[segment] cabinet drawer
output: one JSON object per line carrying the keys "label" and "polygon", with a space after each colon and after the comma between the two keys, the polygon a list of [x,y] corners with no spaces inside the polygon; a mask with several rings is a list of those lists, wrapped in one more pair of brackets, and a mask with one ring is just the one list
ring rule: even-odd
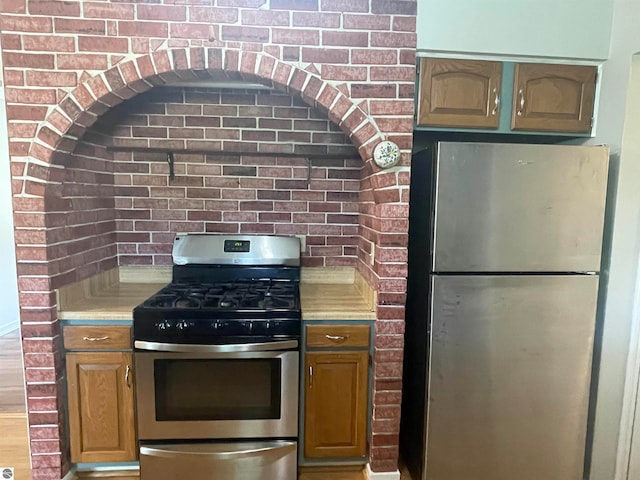
{"label": "cabinet drawer", "polygon": [[92,326],[70,326],[64,327],[63,331],[64,347],[68,350],[96,350],[131,349],[131,326],[106,326],[94,325]]}
{"label": "cabinet drawer", "polygon": [[366,325],[308,325],[306,328],[306,347],[369,347],[370,333],[370,326]]}

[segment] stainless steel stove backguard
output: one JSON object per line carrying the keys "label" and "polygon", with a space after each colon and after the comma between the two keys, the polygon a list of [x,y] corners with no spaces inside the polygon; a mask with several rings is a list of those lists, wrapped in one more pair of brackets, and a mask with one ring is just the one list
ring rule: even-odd
{"label": "stainless steel stove backguard", "polygon": [[255,235],[228,235],[206,234],[178,234],[175,239],[172,252],[174,265],[200,264],[207,265],[267,265],[300,266],[300,240],[295,237]]}

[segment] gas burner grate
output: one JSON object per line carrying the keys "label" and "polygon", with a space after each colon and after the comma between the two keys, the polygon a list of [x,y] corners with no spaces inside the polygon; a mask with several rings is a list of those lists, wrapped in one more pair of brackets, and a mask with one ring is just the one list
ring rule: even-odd
{"label": "gas burner grate", "polygon": [[296,307],[297,291],[295,282],[274,280],[239,280],[232,282],[208,283],[198,283],[178,282],[170,284],[145,302],[143,306],[148,308],[161,309],[177,308],[184,309],[229,310],[288,310]]}

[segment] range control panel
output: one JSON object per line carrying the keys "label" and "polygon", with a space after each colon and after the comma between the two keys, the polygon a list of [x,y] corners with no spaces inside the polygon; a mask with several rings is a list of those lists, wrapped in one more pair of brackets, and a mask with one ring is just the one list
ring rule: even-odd
{"label": "range control panel", "polygon": [[242,253],[246,253],[250,252],[250,240],[224,240],[224,252]]}

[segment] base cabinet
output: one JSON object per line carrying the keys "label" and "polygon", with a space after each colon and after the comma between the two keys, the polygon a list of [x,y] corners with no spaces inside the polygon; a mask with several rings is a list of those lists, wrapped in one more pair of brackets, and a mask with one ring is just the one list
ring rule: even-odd
{"label": "base cabinet", "polygon": [[361,458],[367,454],[368,413],[369,397],[369,335],[370,329],[368,325],[347,326],[341,325],[316,325],[307,327],[307,340],[306,345],[310,350],[305,351],[304,390],[305,397],[304,408],[304,457],[308,459],[338,459]]}
{"label": "base cabinet", "polygon": [[85,352],[68,352],[66,356],[71,459],[73,463],[96,462],[113,462],[134,461],[137,457],[137,444],[135,423],[132,352],[119,351],[87,351]]}

